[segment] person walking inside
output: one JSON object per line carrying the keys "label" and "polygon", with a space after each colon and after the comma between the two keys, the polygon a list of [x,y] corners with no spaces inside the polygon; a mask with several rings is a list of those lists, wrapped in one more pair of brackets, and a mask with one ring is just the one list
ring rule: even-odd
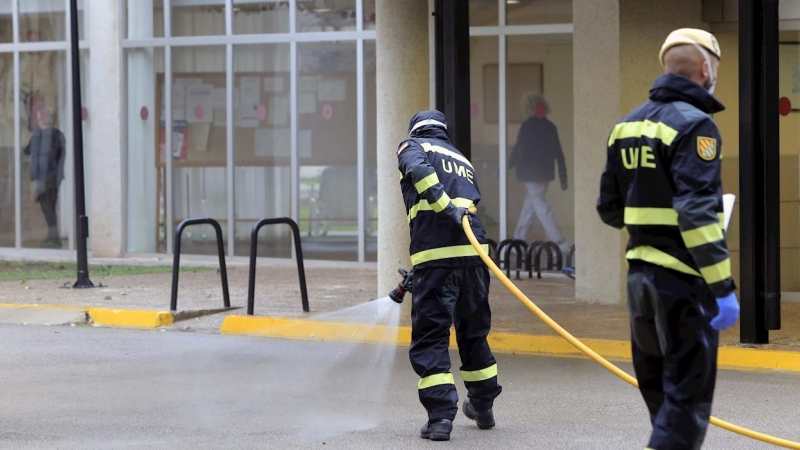
{"label": "person walking inside", "polygon": [[516,168],[516,180],[524,183],[527,193],[513,236],[516,239],[525,241],[536,217],[543,226],[549,240],[557,244],[563,255],[569,254],[570,248],[557,223],[551,207],[546,198],[546,193],[549,185],[555,178],[555,166],[558,165],[559,177],[562,191],[568,190],[567,171],[565,160],[556,126],[547,118],[549,107],[543,96],[534,92],[528,92],[522,97],[521,106],[528,118],[521,125],[516,143],[509,157],[508,165],[509,169]]}
{"label": "person walking inside", "polygon": [[28,144],[24,150],[24,155],[31,155],[30,168],[30,175],[32,195],[34,201],[39,203],[48,228],[47,237],[41,243],[42,248],[61,248],[62,245],[58,229],[58,222],[56,210],[60,184],[64,177],[64,166],[66,158],[66,140],[64,134],[53,126],[52,111],[48,108],[42,108],[36,114],[40,126],[35,130]]}

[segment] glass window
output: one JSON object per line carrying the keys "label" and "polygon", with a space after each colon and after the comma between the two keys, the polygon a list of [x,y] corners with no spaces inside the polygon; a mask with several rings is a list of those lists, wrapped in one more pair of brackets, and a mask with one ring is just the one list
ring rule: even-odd
{"label": "glass window", "polygon": [[[291,202],[294,197],[291,186],[290,45],[286,43],[258,45],[239,45],[234,47],[234,128],[234,172],[236,232],[236,255],[249,255],[249,239],[253,224],[261,218],[274,217],[291,217]],[[264,256],[290,258],[292,253],[292,235],[288,226],[265,226],[261,232],[259,242],[259,255]],[[304,112],[311,105],[306,97],[302,97]],[[219,116],[224,122],[224,108]],[[215,127],[218,114],[215,110]]]}
{"label": "glass window", "polygon": [[64,193],[70,189],[65,179],[68,168],[68,152],[67,135],[72,134],[67,130],[69,113],[68,88],[65,75],[68,71],[65,52],[28,52],[20,54],[20,104],[17,112],[20,116],[21,145],[23,150],[21,185],[22,203],[21,218],[23,247],[67,248],[72,212],[69,202],[64,201]]}
{"label": "glass window", "polygon": [[486,229],[488,238],[500,243],[500,191],[499,168],[499,137],[496,113],[499,105],[498,86],[497,78],[486,77],[485,66],[498,67],[498,37],[475,37],[470,39],[470,73],[471,121],[471,159],[482,198],[477,213]]}
{"label": "glass window", "polygon": [[530,243],[538,240],[555,242],[566,254],[574,240],[574,213],[573,190],[569,187],[574,165],[573,136],[573,82],[572,35],[540,35],[536,36],[516,36],[507,38],[508,63],[506,69],[506,123],[508,140],[507,213],[507,236]]}
{"label": "glass window", "polygon": [[[77,4],[78,12],[78,22],[79,40],[84,40],[86,35],[85,30],[88,23],[88,15],[85,11],[84,4],[84,0],[78,0]],[[68,37],[70,32],[67,32]]]}
{"label": "glass window", "polygon": [[377,112],[376,77],[376,48],[375,41],[364,41],[364,142],[365,160],[364,189],[366,228],[362,232],[366,235],[366,261],[377,261],[377,234],[378,220],[377,185]]}
{"label": "glass window", "polygon": [[299,178],[300,225],[306,236],[304,240],[304,255],[312,259],[356,260],[358,245],[357,146],[356,44],[352,42],[298,43],[298,133],[297,137],[300,166]]}
{"label": "glass window", "polygon": [[469,5],[469,18],[470,26],[497,26],[499,22],[499,0],[470,0]]}
{"label": "glass window", "polygon": [[356,21],[355,17],[356,7],[356,0],[297,0],[297,32],[304,32],[337,31],[350,31],[356,29]]}
{"label": "glass window", "polygon": [[363,30],[374,30],[376,27],[376,9],[375,0],[363,0]]}
{"label": "glass window", "polygon": [[15,111],[14,106],[13,53],[0,53],[0,99],[0,135],[9,137],[0,141],[0,212],[0,247],[13,247],[15,243],[15,226],[16,222],[15,205],[15,188],[16,184],[15,163],[16,149],[14,143],[14,119]]}
{"label": "glass window", "polygon": [[163,0],[127,0],[124,5],[126,21],[125,26],[127,31],[126,35],[128,39],[140,39],[164,37],[164,7]]}
{"label": "glass window", "polygon": [[13,31],[12,8],[12,0],[0,0],[0,43],[9,43],[13,42]]}
{"label": "glass window", "polygon": [[225,0],[217,0],[205,1],[198,5],[198,2],[187,0],[171,0],[172,36],[189,36],[222,35],[226,34],[225,15]]}
{"label": "glass window", "polygon": [[[164,52],[162,48],[134,48],[125,50],[127,65],[126,105],[127,159],[125,166],[127,173],[127,202],[126,250],[132,253],[153,253],[166,251],[166,209],[165,168],[163,160],[157,159],[158,142],[163,142],[164,100]],[[158,132],[156,126],[159,122]]]}
{"label": "glass window", "polygon": [[68,34],[65,29],[66,23],[65,6],[65,2],[55,2],[48,0],[19,0],[18,6],[19,10],[19,42],[43,42],[62,41],[66,40]]}
{"label": "glass window", "polygon": [[[780,35],[779,56],[779,93],[781,97],[780,120],[780,231],[781,258],[781,291],[793,293],[785,300],[800,300],[800,94],[800,78],[800,31],[781,31]],[[726,153],[725,163],[729,162]]]}
{"label": "glass window", "polygon": [[[171,155],[173,162],[173,211],[174,223],[169,226],[170,233],[184,219],[202,217],[212,217],[221,224],[226,243],[228,226],[226,173],[227,157],[227,128],[219,125],[221,112],[215,126],[215,97],[221,105],[221,99],[227,95],[226,87],[225,46],[175,47],[172,54],[172,144]],[[188,228],[183,235],[182,252],[217,255],[216,237],[212,227],[205,225]],[[258,124],[264,108],[242,102],[239,109],[243,125],[253,126]],[[258,96],[261,83],[245,83],[238,86],[242,98],[252,99]],[[160,151],[160,159],[164,161],[165,152]]]}
{"label": "glass window", "polygon": [[543,24],[566,23],[572,23],[572,0],[506,0],[506,21],[507,25],[522,25]]}
{"label": "glass window", "polygon": [[288,2],[265,1],[261,2],[255,2],[251,0],[234,0],[233,17],[233,26],[234,34],[256,34],[279,33],[288,33],[290,30],[290,22],[289,18],[290,12]]}

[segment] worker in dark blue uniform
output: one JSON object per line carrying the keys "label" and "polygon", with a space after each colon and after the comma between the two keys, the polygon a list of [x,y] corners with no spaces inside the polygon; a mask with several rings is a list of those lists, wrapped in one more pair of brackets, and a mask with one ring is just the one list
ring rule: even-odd
{"label": "worker in dark blue uniform", "polygon": [[705,30],[679,29],[670,34],[661,49],[660,58],[666,73],[656,80],[650,91],[650,100],[634,110],[612,129],[608,142],[607,162],[602,177],[597,209],[602,221],[616,228],[626,227],[630,235],[626,256],[630,266],[627,279],[633,362],[641,393],[648,408],[653,429],[647,448],[659,450],[687,450],[701,448],[708,425],[715,385],[719,331],[733,326],[738,318],[739,310],[722,223],[721,140],[718,129],[710,115],[725,108],[713,95],[721,52],[716,38]]}
{"label": "worker in dark blue uniform", "polygon": [[474,211],[481,198],[474,169],[469,160],[450,143],[444,115],[438,111],[422,111],[413,117],[409,126],[409,139],[401,143],[398,150],[400,183],[408,216],[411,236],[410,252],[413,269],[411,364],[421,378],[418,384],[419,397],[428,414],[428,421],[420,432],[423,439],[448,440],[457,411],[458,398],[448,352],[451,326],[455,326],[456,338],[462,364],[460,370],[469,395],[462,407],[465,416],[476,421],[479,428],[488,429],[494,427],[493,400],[502,392],[497,377],[497,364],[487,342],[491,324],[491,314],[488,301],[489,281],[488,269],[469,242],[462,228],[462,218],[468,214],[476,239],[488,250],[488,240],[483,226]]}

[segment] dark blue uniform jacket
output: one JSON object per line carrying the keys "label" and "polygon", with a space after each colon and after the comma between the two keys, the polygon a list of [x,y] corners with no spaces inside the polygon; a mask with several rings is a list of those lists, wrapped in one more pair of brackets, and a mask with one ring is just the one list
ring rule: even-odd
{"label": "dark blue uniform jacket", "polygon": [[602,220],[609,225],[618,228],[626,227],[630,235],[626,257],[630,260],[639,260],[703,278],[717,298],[727,295],[735,289],[722,225],[721,140],[717,127],[710,115],[723,110],[724,106],[697,83],[677,75],[667,74],[657,79],[650,91],[650,100],[634,110],[614,127],[608,140],[606,165],[602,175],[597,210]]}

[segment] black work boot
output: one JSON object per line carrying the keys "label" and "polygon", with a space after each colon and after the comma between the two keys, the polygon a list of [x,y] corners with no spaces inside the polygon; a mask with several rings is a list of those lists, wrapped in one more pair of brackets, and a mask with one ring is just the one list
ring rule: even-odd
{"label": "black work boot", "polygon": [[487,409],[489,410],[481,411],[477,410],[472,404],[468,398],[462,403],[462,410],[465,416],[470,419],[476,421],[478,428],[484,430],[493,428],[495,424],[492,408]]}
{"label": "black work boot", "polygon": [[429,439],[433,441],[449,441],[452,428],[452,421],[445,419],[429,421],[425,425],[421,430],[420,437],[424,439]]}

